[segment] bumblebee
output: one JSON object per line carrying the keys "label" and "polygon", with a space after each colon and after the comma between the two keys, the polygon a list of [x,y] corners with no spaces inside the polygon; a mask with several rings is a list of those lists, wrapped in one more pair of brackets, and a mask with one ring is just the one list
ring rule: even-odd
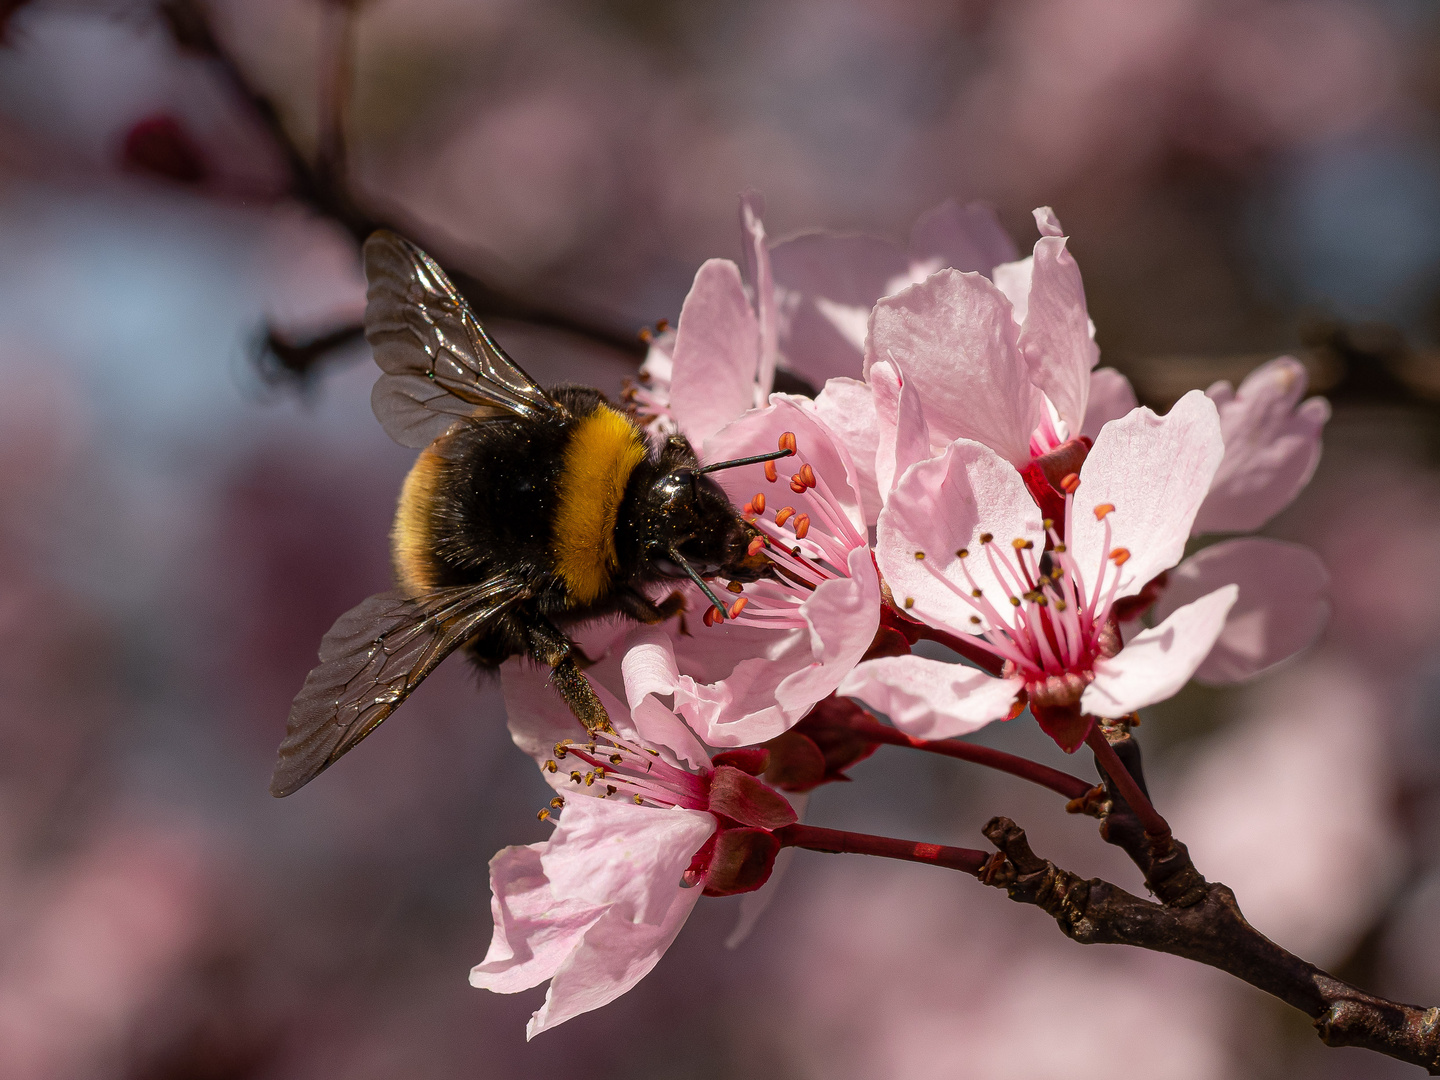
{"label": "bumblebee", "polygon": [[387,433],[402,445],[423,450],[403,484],[391,537],[398,589],[372,596],[340,617],[321,642],[318,661],[294,701],[271,784],[272,795],[285,796],[303,786],[373,731],[445,657],[460,647],[485,670],[521,655],[552,668],[552,684],[578,720],[592,731],[609,723],[605,709],[581,669],[582,657],[565,628],[615,613],[648,624],[680,614],[684,600],[678,591],[658,605],[650,598],[662,581],[689,578],[706,593],[721,619],[726,611],[704,578],[754,581],[773,572],[758,535],[707,473],[787,455],[787,451],[702,466],[686,438],[676,435],[654,448],[637,425],[595,389],[573,385],[542,390],[491,338],[439,266],[418,247],[389,231],[379,231],[363,247],[368,288],[364,330],[382,372],[372,392],[372,408]]}

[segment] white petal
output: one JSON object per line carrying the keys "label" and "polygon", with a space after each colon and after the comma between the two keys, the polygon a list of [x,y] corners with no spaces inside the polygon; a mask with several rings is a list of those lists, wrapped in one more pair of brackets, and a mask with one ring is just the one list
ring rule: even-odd
{"label": "white petal", "polygon": [[611,906],[617,914],[630,921],[657,924],[663,920],[690,860],[718,826],[713,814],[697,810],[644,806],[618,800],[574,797],[568,803],[540,861],[555,897]]}
{"label": "white petal", "polygon": [[1019,678],[1000,679],[973,667],[914,656],[885,657],[860,663],[841,684],[838,694],[857,698],[888,717],[898,729],[916,738],[933,739],[947,738],[969,733],[1007,716],[1024,682]]}
{"label": "white petal", "polygon": [[1032,213],[1039,231],[1044,237],[1058,237],[1063,235],[1063,230],[1052,208],[1047,205],[1033,209]]}
{"label": "white petal", "polygon": [[1156,617],[1162,619],[1184,604],[1229,582],[1239,586],[1239,597],[1214,648],[1195,674],[1196,681],[1213,685],[1226,685],[1246,680],[1287,659],[1311,645],[1323,630],[1329,614],[1329,575],[1318,555],[1303,546],[1266,538],[1246,537],[1215,544],[1188,558],[1173,570],[1156,607]]}
{"label": "white petal", "polygon": [[825,383],[814,403],[815,411],[848,450],[855,466],[862,506],[867,525],[873,525],[883,505],[876,482],[876,456],[879,437],[876,412],[871,387],[861,380],[849,378],[833,378]]}
{"label": "white petal", "polygon": [[937,449],[958,437],[985,443],[1020,468],[1029,461],[1029,438],[1041,417],[1042,398],[1032,384],[1018,348],[1018,331],[1007,299],[989,280],[978,274],[941,270],[928,280],[878,302],[872,312],[865,358],[866,375],[877,361],[896,359],[920,393],[933,442]]}
{"label": "white petal", "polygon": [[1035,244],[1033,270],[1026,317],[1018,345],[1028,365],[1032,381],[1048,398],[1072,434],[1083,429],[1091,374],[1100,354],[1091,334],[1083,284],[1078,266],[1066,247],[1065,237],[1044,236]]}
{"label": "white petal", "polygon": [[1280,357],[1254,370],[1242,383],[1237,393],[1225,382],[1214,384],[1207,393],[1218,405],[1226,453],[1193,528],[1196,533],[1256,530],[1291,502],[1313,474],[1321,453],[1321,432],[1331,413],[1327,401],[1314,397],[1297,406],[1309,382],[1304,367],[1291,357]]}
{"label": "white petal", "polygon": [[580,942],[585,932],[602,916],[606,908],[573,899],[556,900],[541,866],[541,854],[547,845],[509,846],[495,855],[490,862],[492,897],[493,937],[485,959],[470,971],[470,985],[500,993],[514,993],[536,986],[553,976]]}
{"label": "white petal", "polygon": [[1122,418],[1138,405],[1134,390],[1126,377],[1115,369],[1106,367],[1091,371],[1088,404],[1084,423],[1080,434],[1095,440],[1105,423]]}
{"label": "white petal", "polygon": [[1123,647],[1115,657],[1095,662],[1095,679],[1082,694],[1081,707],[1086,713],[1106,717],[1118,717],[1172,697],[1185,684],[1211,650],[1239,593],[1232,583],[1179,609],[1156,628],[1143,631]]}
{"label": "white petal", "polygon": [[579,1014],[599,1008],[624,994],[652,970],[679,932],[704,891],[699,887],[674,889],[668,910],[657,924],[633,923],[621,917],[614,909],[608,910],[585,934],[580,943],[553,978],[544,1003],[527,1024],[527,1040]]}
{"label": "white petal", "polygon": [[991,275],[995,284],[1012,303],[1012,316],[1017,325],[1023,326],[1027,315],[1034,263],[1033,255],[1020,260],[997,265]]}
{"label": "white petal", "polygon": [[[1214,404],[1199,391],[1190,391],[1162,418],[1143,407],[1103,427],[1081,470],[1070,521],[1070,547],[1088,587],[1092,588],[1103,561],[1115,547],[1128,549],[1131,557],[1119,568],[1120,584],[1117,597],[1131,596],[1162,571],[1176,564],[1182,556],[1194,517],[1204,499],[1225,449]],[[1093,510],[1103,503],[1116,507],[1107,519],[1111,534],[1106,544],[1106,522],[1097,521]]]}
{"label": "white petal", "polygon": [[670,409],[678,426],[698,448],[708,437],[753,406],[760,346],[759,326],[744,289],[738,266],[728,260],[712,259],[701,265],[681,310],[673,356],[674,365],[670,393]]}
{"label": "white petal", "polygon": [[748,191],[740,197],[740,219],[746,280],[750,288],[757,320],[759,348],[758,363],[754,379],[757,400],[752,401],[751,405],[763,405],[773,386],[778,357],[778,317],[775,284],[763,220],[764,199],[755,191]]}
{"label": "white petal", "polygon": [[[979,588],[1008,626],[1014,612],[1007,599],[1015,588],[995,573],[979,536],[991,532],[997,555],[1013,559],[1015,538],[1031,541],[1035,551],[1043,550],[1044,540],[1040,513],[1017,471],[994,451],[975,442],[956,440],[941,455],[909,468],[892,493],[877,525],[876,561],[896,600],[912,616],[954,632],[979,633],[992,624],[970,601],[971,588]],[[962,561],[956,553],[965,548],[970,554]],[[969,622],[972,615],[982,619],[979,624]]]}

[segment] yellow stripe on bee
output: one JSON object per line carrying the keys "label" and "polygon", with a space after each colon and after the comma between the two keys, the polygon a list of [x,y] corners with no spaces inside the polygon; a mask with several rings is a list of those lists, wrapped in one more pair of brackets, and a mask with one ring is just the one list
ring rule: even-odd
{"label": "yellow stripe on bee", "polygon": [[435,493],[441,481],[445,460],[428,449],[421,453],[404,481],[391,534],[392,561],[399,583],[412,595],[418,595],[437,587],[437,578],[434,567],[435,549],[432,541],[431,518]]}
{"label": "yellow stripe on bee", "polygon": [[607,591],[617,560],[614,536],[618,512],[630,474],[648,455],[640,430],[616,410],[603,406],[577,422],[564,453],[552,545],[555,567],[575,603],[583,605],[594,601]]}

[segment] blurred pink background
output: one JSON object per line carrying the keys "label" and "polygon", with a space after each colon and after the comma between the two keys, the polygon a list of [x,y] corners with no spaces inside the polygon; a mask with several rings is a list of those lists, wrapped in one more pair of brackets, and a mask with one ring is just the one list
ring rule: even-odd
{"label": "blurred pink background", "polygon": [[[1173,1079],[1413,1076],[1396,1061],[1321,1047],[1303,1016],[1220,973],[1168,957],[1076,944],[996,891],[930,868],[800,852],[751,940],[725,950],[738,902],[706,899],[656,971],[621,1001],[525,1044],[522,1029],[543,991],[503,999],[468,987],[490,935],[486,861],[501,845],[538,841],[547,790],[506,735],[499,692],[453,660],[373,739],[296,797],[276,802],[265,789],[289,703],[334,616],[389,582],[385,531],[411,453],[389,442],[370,413],[368,350],[352,345],[300,393],[264,384],[249,361],[265,321],[301,337],[356,319],[364,303],[356,249],[344,231],[287,195],[283,160],[208,61],[178,52],[149,4],[36,0],[11,17],[0,66],[0,678],[0,1075],[17,1080],[305,1080],[403,1077],[1028,1078],[1104,1075]],[[1316,481],[1267,532],[1320,550],[1334,578],[1334,620],[1320,646],[1252,685],[1223,692],[1194,687],[1144,717],[1151,790],[1208,876],[1230,883],[1257,928],[1339,974],[1401,999],[1440,1002],[1440,595],[1431,580],[1440,557],[1440,14],[1421,0],[932,0],[661,4],[638,0],[373,0],[357,10],[352,180],[365,206],[413,219],[429,242],[511,292],[627,330],[676,314],[695,269],[707,256],[739,257],[736,193],[763,191],[771,237],[809,226],[903,237],[917,214],[947,197],[990,200],[1025,249],[1032,205],[1053,204],[1073,238],[1103,354],[1154,406],[1292,351],[1337,403]],[[810,802],[814,823],[973,846],[992,813],[1018,818],[1046,857],[1140,890],[1134,869],[1045,793],[963,764],[884,749]],[[319,0],[231,0],[210,4],[220,36],[307,149],[313,144],[327,5]],[[501,320],[496,336],[542,382],[578,379],[617,392],[635,358],[559,333]],[[982,739],[1090,775],[1030,725],[1011,724]]]}

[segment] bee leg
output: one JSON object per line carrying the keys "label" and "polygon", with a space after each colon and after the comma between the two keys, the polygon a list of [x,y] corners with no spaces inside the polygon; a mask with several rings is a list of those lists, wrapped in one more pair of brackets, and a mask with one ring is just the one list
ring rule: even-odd
{"label": "bee leg", "polygon": [[609,715],[577,662],[578,651],[564,634],[547,622],[529,629],[531,657],[552,667],[552,684],[580,723],[590,731],[603,730],[609,726]]}
{"label": "bee leg", "polygon": [[678,590],[673,591],[658,605],[637,591],[627,589],[618,594],[617,601],[623,613],[637,621],[648,624],[658,624],[686,611],[686,602],[684,594]]}

